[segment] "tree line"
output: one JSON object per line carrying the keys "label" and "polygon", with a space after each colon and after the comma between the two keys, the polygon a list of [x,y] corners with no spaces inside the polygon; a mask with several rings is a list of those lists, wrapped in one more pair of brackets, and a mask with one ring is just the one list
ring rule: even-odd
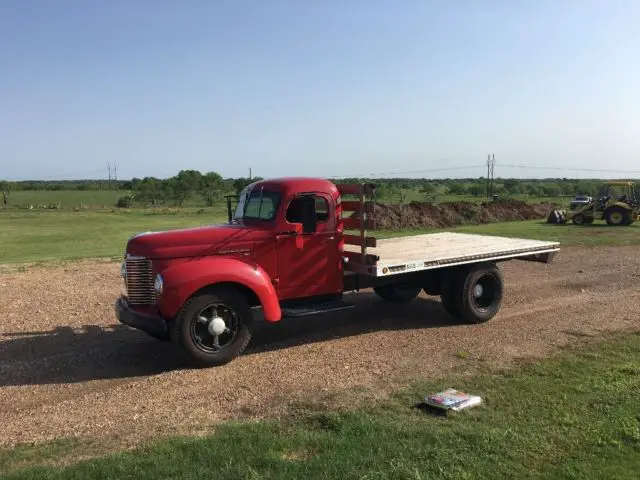
{"label": "tree line", "polygon": [[[93,180],[41,181],[0,181],[0,190],[3,195],[3,203],[7,206],[11,191],[28,190],[47,190],[51,191],[70,190],[100,190],[111,189],[123,192],[118,201],[119,207],[171,205],[179,207],[190,198],[201,197],[209,207],[226,195],[239,193],[246,185],[261,178],[224,178],[217,172],[202,173],[196,170],[181,170],[177,175],[164,179],[153,177],[137,178],[115,181]],[[501,196],[527,195],[533,197],[566,197],[580,194],[597,196],[603,180],[593,179],[573,179],[569,178],[533,179],[497,178],[490,187],[485,177],[460,179],[390,178],[377,179],[373,178],[354,178],[332,179],[336,183],[354,183],[371,182],[377,184],[377,198],[401,201],[408,190],[417,191],[426,200],[439,195],[468,195],[480,197],[490,194]]]}

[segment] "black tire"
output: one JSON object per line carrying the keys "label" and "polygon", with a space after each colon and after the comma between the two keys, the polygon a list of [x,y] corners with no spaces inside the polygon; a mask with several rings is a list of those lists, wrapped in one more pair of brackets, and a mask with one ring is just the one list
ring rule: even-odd
{"label": "black tire", "polygon": [[612,226],[616,226],[629,225],[631,218],[630,211],[621,207],[610,207],[605,213],[605,219],[607,224]]}
{"label": "black tire", "polygon": [[471,266],[462,271],[456,282],[455,289],[455,296],[459,303],[460,319],[469,323],[483,323],[488,321],[496,315],[500,308],[503,294],[503,277],[499,268],[493,264],[482,264]]}
{"label": "black tire", "polygon": [[583,225],[586,223],[587,223],[585,216],[582,214],[577,214],[572,217],[572,223],[575,225]]}
{"label": "black tire", "polygon": [[[253,316],[246,298],[234,289],[224,288],[219,288],[195,295],[187,301],[179,313],[174,323],[171,337],[180,356],[190,365],[196,367],[207,367],[223,365],[230,362],[243,352],[251,339]],[[210,325],[213,321],[214,316],[223,320],[222,325],[228,330],[217,335],[211,334]],[[216,336],[218,340],[218,347],[215,346]],[[204,322],[201,318],[208,319],[209,323]]]}
{"label": "black tire", "polygon": [[406,303],[415,300],[423,288],[411,285],[395,284],[391,285],[386,285],[373,288],[374,292],[381,298],[387,301],[395,303]]}

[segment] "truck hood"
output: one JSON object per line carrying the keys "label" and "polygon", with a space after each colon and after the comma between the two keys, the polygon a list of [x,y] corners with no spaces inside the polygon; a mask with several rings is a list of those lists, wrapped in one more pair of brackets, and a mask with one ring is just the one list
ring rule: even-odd
{"label": "truck hood", "polygon": [[127,244],[127,254],[142,256],[153,259],[190,257],[231,253],[238,250],[249,251],[253,250],[253,238],[251,230],[241,225],[231,225],[223,224],[156,232],[150,232],[140,233],[130,238]]}

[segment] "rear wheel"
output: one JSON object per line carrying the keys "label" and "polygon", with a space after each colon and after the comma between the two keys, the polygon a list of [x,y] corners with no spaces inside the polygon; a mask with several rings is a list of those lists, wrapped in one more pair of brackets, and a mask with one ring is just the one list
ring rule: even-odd
{"label": "rear wheel", "polygon": [[458,271],[450,282],[443,287],[442,304],[446,311],[456,318],[469,323],[484,323],[494,317],[500,309],[503,293],[503,278],[501,272],[495,264],[479,264],[464,268]]}
{"label": "rear wheel", "polygon": [[608,225],[615,226],[627,225],[630,224],[631,216],[629,211],[621,207],[612,207],[605,212],[605,219]]}
{"label": "rear wheel", "polygon": [[171,337],[180,355],[191,365],[197,367],[219,366],[228,363],[242,353],[251,339],[251,326],[253,317],[246,298],[235,290],[225,288],[199,294],[192,297],[183,307],[175,320]]}
{"label": "rear wheel", "polygon": [[405,303],[414,300],[419,294],[422,288],[411,285],[395,284],[387,285],[376,287],[373,290],[379,297],[387,301],[397,303]]}
{"label": "rear wheel", "polygon": [[503,293],[503,280],[502,273],[496,265],[492,264],[486,265],[478,265],[467,268],[460,279],[457,288],[457,294],[460,301],[460,305],[461,319],[470,323],[482,323],[486,322],[495,316],[500,309]]}

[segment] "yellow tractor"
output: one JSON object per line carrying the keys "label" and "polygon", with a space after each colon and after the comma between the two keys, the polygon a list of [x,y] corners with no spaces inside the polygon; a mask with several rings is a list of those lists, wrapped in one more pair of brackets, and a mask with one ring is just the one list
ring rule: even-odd
{"label": "yellow tractor", "polygon": [[617,226],[631,225],[636,220],[640,220],[640,204],[635,192],[633,182],[627,181],[610,181],[604,183],[597,198],[587,203],[578,206],[572,210],[555,210],[550,213],[547,219],[547,223],[558,224],[563,224],[571,220],[574,225],[584,225],[591,224],[596,220],[605,220],[608,225]]}

